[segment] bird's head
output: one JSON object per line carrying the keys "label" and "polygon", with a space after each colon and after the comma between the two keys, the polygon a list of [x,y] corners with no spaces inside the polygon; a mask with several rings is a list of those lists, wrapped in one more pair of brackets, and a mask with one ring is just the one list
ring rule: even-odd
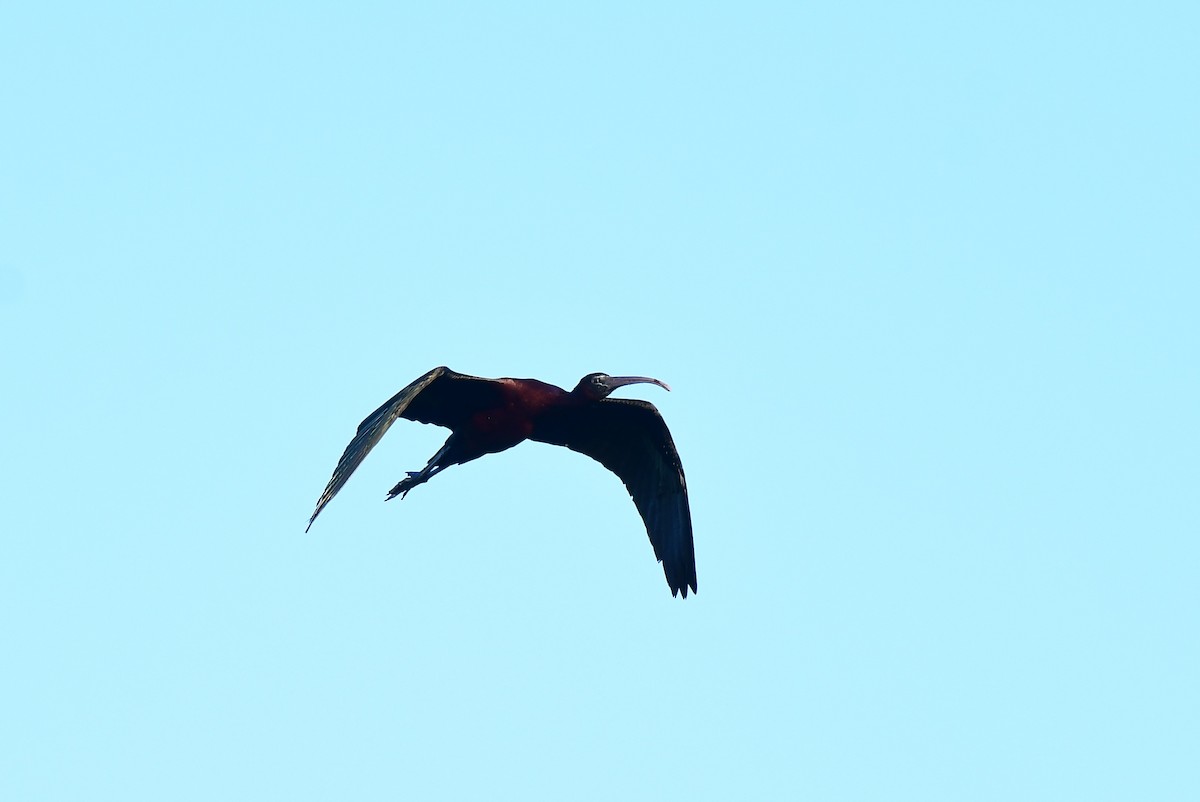
{"label": "bird's head", "polygon": [[602,373],[591,373],[582,378],[572,392],[592,400],[599,400],[606,397],[619,387],[632,384],[643,383],[649,383],[657,385],[669,391],[669,385],[657,379],[644,377],[615,377]]}

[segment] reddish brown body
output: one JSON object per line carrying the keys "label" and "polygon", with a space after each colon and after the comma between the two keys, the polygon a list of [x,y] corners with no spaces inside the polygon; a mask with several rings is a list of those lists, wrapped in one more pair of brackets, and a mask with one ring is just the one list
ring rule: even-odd
{"label": "reddish brown body", "polygon": [[538,380],[505,378],[497,380],[501,403],[472,414],[466,427],[451,427],[457,442],[447,455],[448,460],[461,454],[464,458],[454,462],[463,462],[488,453],[497,453],[517,445],[533,435],[536,421],[546,410],[572,402],[572,394],[559,387]]}

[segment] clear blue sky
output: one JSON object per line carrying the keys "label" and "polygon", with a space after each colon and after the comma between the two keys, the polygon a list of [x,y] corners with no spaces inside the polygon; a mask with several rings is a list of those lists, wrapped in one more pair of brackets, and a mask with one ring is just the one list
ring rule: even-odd
{"label": "clear blue sky", "polygon": [[[3,338],[4,549],[0,565],[0,797],[13,800],[434,799],[1194,800],[1200,797],[1200,545],[1200,277],[1200,14],[1193,3],[909,4],[328,4],[8,4],[0,15],[0,334]],[[569,386],[590,371],[658,376],[674,387],[621,390],[657,403],[673,431],[690,478],[700,593],[672,600],[633,507],[616,479],[584,457],[536,443],[447,472],[398,503],[382,496],[438,448],[442,429],[397,425],[307,535],[304,522],[357,422],[402,385],[439,363],[476,375],[534,377]]]}

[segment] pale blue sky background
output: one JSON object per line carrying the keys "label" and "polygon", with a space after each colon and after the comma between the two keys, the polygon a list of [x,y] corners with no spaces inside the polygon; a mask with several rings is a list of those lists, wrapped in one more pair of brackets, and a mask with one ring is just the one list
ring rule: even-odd
{"label": "pale blue sky background", "polygon": [[[0,566],[0,797],[13,800],[432,799],[1194,800],[1200,797],[1199,502],[1200,14],[1191,3],[631,4],[27,4],[0,11],[0,334],[3,338],[4,551]],[[396,427],[306,536],[312,506],[359,420],[407,382],[439,363],[482,376],[531,376],[569,386],[588,371],[656,375],[674,387],[623,390],[659,404],[687,466],[695,522],[700,594],[673,601],[622,486],[599,466],[569,451],[533,444],[450,471],[400,502],[382,503],[387,488],[434,452],[445,432],[412,424]]]}

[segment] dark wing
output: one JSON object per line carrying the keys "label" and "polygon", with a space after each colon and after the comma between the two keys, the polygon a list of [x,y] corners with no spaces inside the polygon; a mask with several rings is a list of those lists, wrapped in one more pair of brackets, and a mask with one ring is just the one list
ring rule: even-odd
{"label": "dark wing", "polygon": [[539,418],[531,439],[565,447],[594,458],[622,479],[643,519],[657,559],[661,562],[673,596],[681,591],[686,599],[689,586],[694,593],[697,586],[691,519],[683,468],[668,428],[655,407],[648,402],[628,399],[607,399],[597,403],[549,410]]}
{"label": "dark wing", "polygon": [[500,397],[500,385],[494,381],[457,373],[443,366],[431,370],[400,391],[361,422],[355,436],[346,448],[317,504],[306,530],[310,527],[322,510],[339,491],[367,455],[399,417],[454,428],[467,420],[472,412],[488,405]]}

